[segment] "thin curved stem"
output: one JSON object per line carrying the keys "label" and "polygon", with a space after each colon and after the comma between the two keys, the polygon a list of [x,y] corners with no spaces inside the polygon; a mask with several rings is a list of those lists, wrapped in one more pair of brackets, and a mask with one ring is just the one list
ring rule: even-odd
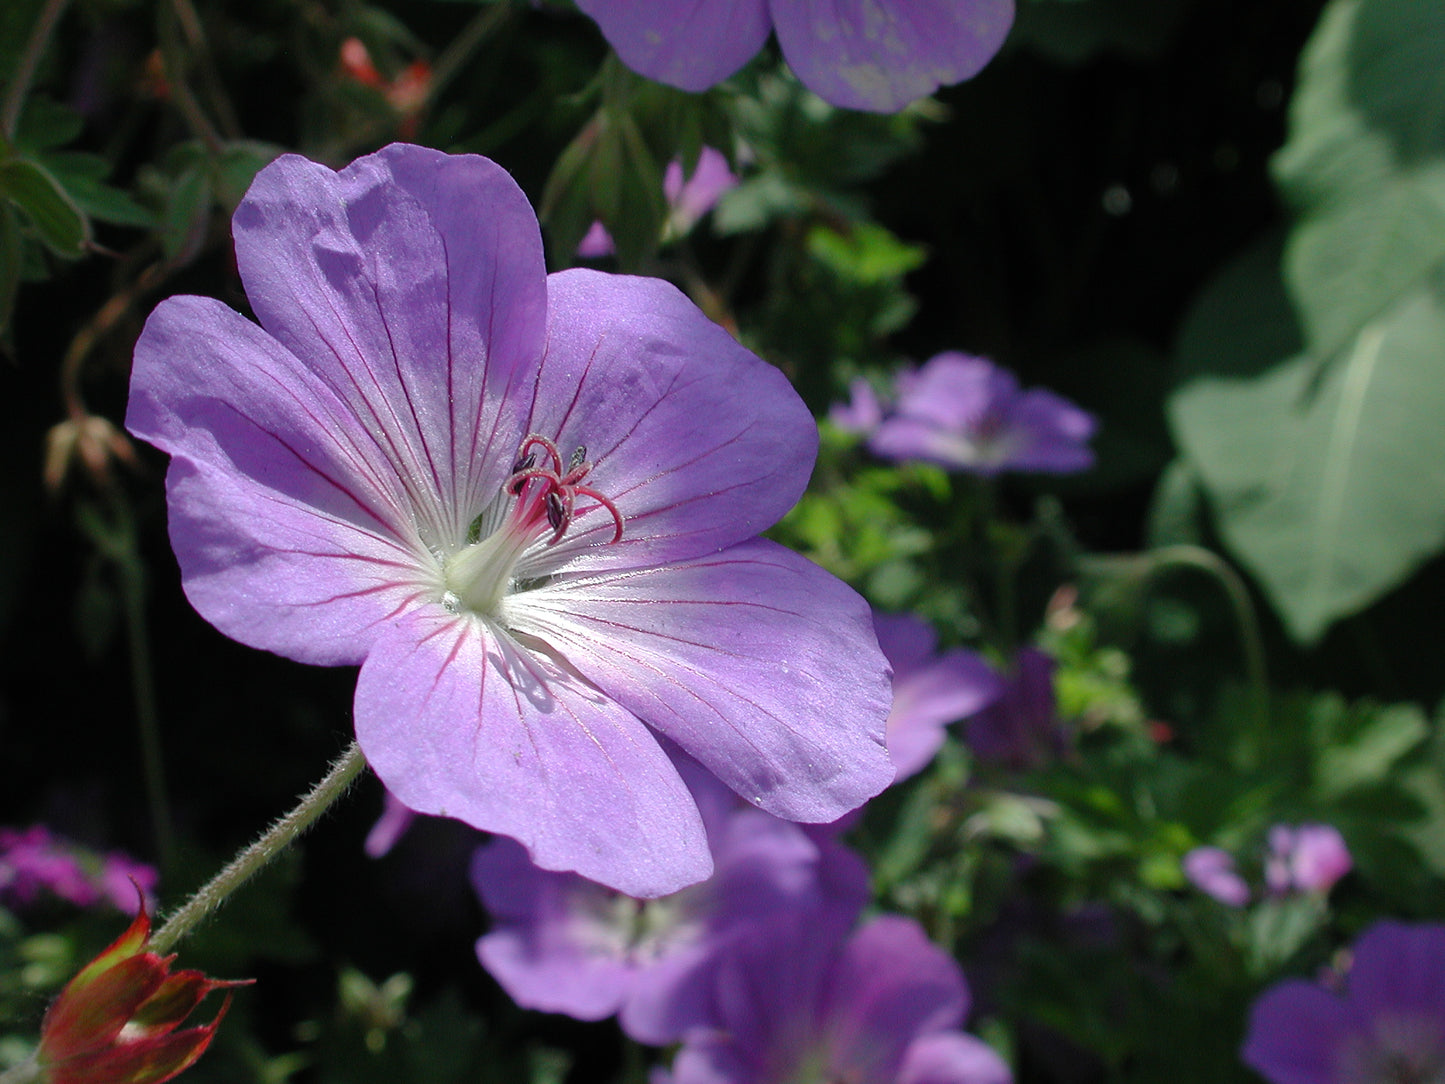
{"label": "thin curved stem", "polygon": [[56,25],[70,0],[46,0],[40,12],[30,38],[20,56],[0,110],[0,131],[7,141],[14,138],[26,98],[43,54]]}
{"label": "thin curved stem", "polygon": [[1089,558],[1084,563],[1103,567],[1113,564],[1142,564],[1146,577],[1170,567],[1192,567],[1210,574],[1224,589],[1234,615],[1239,636],[1246,681],[1251,693],[1253,719],[1258,740],[1263,740],[1269,721],[1269,692],[1266,658],[1259,622],[1246,583],[1229,563],[1208,549],[1190,544],[1168,545],[1136,556]]}
{"label": "thin curved stem", "polygon": [[246,881],[281,853],[313,824],[330,806],[344,794],[367,764],[358,744],[353,742],[346,752],[333,763],[326,776],[288,813],[274,823],[261,837],[240,853],[209,882],[197,891],[183,906],[170,916],[151,940],[150,951],[163,955],[224,901]]}

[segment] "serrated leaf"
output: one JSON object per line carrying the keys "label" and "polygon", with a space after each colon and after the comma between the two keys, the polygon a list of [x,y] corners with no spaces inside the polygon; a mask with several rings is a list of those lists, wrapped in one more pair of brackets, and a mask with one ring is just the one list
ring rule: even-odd
{"label": "serrated leaf", "polygon": [[90,237],[89,223],[66,191],[50,173],[34,161],[21,158],[13,158],[0,164],[0,193],[23,212],[43,242],[57,254],[69,258],[77,258],[84,254]]}

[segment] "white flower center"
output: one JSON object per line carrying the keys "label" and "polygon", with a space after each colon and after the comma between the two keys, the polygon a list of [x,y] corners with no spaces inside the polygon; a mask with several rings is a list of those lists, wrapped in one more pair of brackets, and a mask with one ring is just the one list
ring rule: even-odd
{"label": "white flower center", "polygon": [[[503,599],[516,587],[525,556],[538,549],[557,545],[577,515],[600,508],[609,513],[614,523],[613,543],[622,538],[623,518],[611,500],[583,482],[593,465],[585,459],[585,448],[578,448],[564,469],[560,453],[551,439],[532,433],[522,442],[512,473],[489,508],[473,522],[466,547],[443,561],[443,604],[453,613],[469,612],[495,616]],[[592,504],[577,508],[578,497],[591,500]]]}

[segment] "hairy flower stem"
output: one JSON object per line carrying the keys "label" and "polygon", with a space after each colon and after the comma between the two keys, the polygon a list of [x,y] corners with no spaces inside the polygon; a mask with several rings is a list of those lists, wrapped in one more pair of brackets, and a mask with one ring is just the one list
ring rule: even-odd
{"label": "hairy flower stem", "polygon": [[293,809],[278,820],[258,839],[242,851],[209,882],[197,891],[183,906],[170,916],[151,940],[150,950],[161,956],[168,951],[247,880],[280,854],[312,825],[330,806],[344,794],[367,764],[358,745],[354,741],[347,751],[333,763],[327,774]]}

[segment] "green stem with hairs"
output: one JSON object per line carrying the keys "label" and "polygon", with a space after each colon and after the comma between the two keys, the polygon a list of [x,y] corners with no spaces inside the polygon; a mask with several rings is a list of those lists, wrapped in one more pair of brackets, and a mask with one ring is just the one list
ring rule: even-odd
{"label": "green stem with hairs", "polygon": [[279,819],[257,840],[241,852],[223,869],[168,918],[151,940],[150,951],[163,955],[228,898],[238,888],[280,854],[299,837],[333,804],[343,795],[366,766],[366,761],[358,745],[353,742],[346,752],[333,763],[326,776],[289,812]]}

